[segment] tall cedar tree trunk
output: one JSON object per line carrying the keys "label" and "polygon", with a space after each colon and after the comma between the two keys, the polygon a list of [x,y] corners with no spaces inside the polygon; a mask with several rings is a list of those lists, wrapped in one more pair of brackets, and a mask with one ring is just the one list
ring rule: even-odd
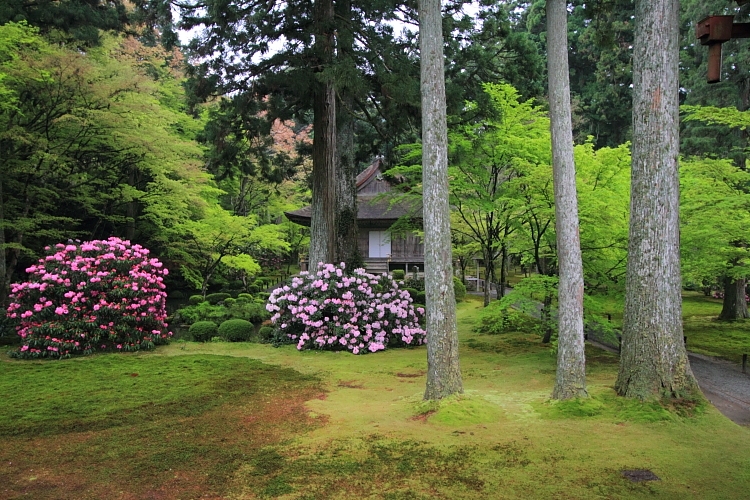
{"label": "tall cedar tree trunk", "polygon": [[[332,263],[336,261],[337,228],[336,213],[336,98],[334,84],[328,77],[322,77],[315,84],[314,102],[312,192],[311,217],[310,268],[314,271],[319,263]],[[315,43],[320,71],[332,62],[334,46],[334,10],[332,0],[316,0],[314,8],[315,26]]]}
{"label": "tall cedar tree trunk", "polygon": [[549,97],[553,166],[556,230],[559,275],[558,298],[558,344],[556,382],[552,395],[554,399],[567,399],[586,396],[583,309],[584,285],[580,242],[571,116],[567,29],[567,0],[547,0],[547,49],[549,84]]}
{"label": "tall cedar tree trunk", "polygon": [[[359,236],[357,218],[356,168],[355,155],[354,130],[355,123],[350,111],[354,105],[350,89],[344,84],[338,87],[339,101],[337,105],[337,151],[336,174],[337,187],[336,194],[336,212],[338,228],[336,246],[336,263],[343,261],[350,270],[362,266],[363,262],[358,246]],[[337,32],[337,56],[339,64],[352,65],[353,35],[351,28],[352,7],[351,0],[336,1],[336,15],[339,25]]]}
{"label": "tall cedar tree trunk", "polygon": [[746,279],[733,279],[728,277],[723,279],[724,295],[722,309],[718,319],[725,321],[733,321],[750,317],[748,313],[748,308],[746,298]]}
{"label": "tall cedar tree trunk", "polygon": [[422,126],[423,204],[425,255],[425,281],[427,308],[427,337],[428,367],[425,400],[435,400],[463,391],[459,360],[454,290],[452,278],[452,260],[448,195],[447,158],[447,132],[441,6],[440,0],[419,0]]}
{"label": "tall cedar tree trunk", "polygon": [[618,394],[643,400],[661,396],[681,394],[696,387],[683,342],[681,307],[681,283],[679,249],[679,196],[678,161],[679,143],[678,88],[678,40],[679,0],[635,0],[635,34],[633,60],[633,134],[629,242],[620,368],[615,388]]}

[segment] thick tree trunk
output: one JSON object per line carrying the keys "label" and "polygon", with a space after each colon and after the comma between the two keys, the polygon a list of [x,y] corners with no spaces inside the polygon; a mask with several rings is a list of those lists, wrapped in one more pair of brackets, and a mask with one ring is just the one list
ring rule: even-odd
{"label": "thick tree trunk", "polygon": [[[337,227],[336,214],[336,100],[334,84],[325,76],[315,84],[314,103],[314,123],[311,219],[310,268],[313,272],[319,263],[333,263],[336,259]],[[331,62],[334,48],[333,4],[332,0],[317,0],[315,4],[315,42],[321,69]]]}
{"label": "thick tree trunk", "polygon": [[[356,166],[354,132],[355,122],[350,110],[354,107],[350,87],[340,86],[338,92],[340,101],[337,105],[337,148],[336,177],[337,182],[336,201],[337,229],[336,262],[345,262],[349,270],[364,265],[358,246],[359,237],[357,219]],[[337,64],[352,66],[353,36],[351,29],[351,19],[352,13],[351,0],[336,1],[336,16],[338,21],[337,38]]]}
{"label": "thick tree trunk", "polygon": [[568,58],[567,19],[567,0],[547,0],[547,47],[549,86],[549,97],[552,146],[557,247],[559,275],[558,298],[558,344],[556,381],[552,396],[555,399],[567,399],[577,397],[586,397],[583,310],[584,285],[580,241],[572,131]]}
{"label": "thick tree trunk", "polygon": [[734,279],[725,277],[723,281],[724,295],[722,310],[718,319],[724,321],[734,321],[750,317],[748,313],[748,308],[746,298],[746,279]]}
{"label": "thick tree trunk", "polygon": [[336,250],[336,262],[345,262],[348,270],[363,266],[363,260],[358,248],[357,198],[356,193],[356,165],[354,155],[354,122],[348,112],[339,110],[337,128],[338,135],[337,148],[338,157],[336,171],[336,212],[338,228]]}
{"label": "thick tree trunk", "polygon": [[679,250],[679,184],[677,163],[679,150],[678,81],[678,0],[635,0],[636,16],[633,67],[633,133],[629,243],[620,368],[615,388],[618,394],[643,400],[666,395],[679,395],[696,387],[683,342],[681,307],[681,284]]}
{"label": "thick tree trunk", "polygon": [[440,0],[419,0],[421,71],[423,198],[424,208],[425,278],[427,309],[427,336],[428,368],[425,399],[432,400],[463,392],[459,360],[454,290],[452,279],[452,260],[448,195],[447,160],[447,130],[444,76],[442,22]]}

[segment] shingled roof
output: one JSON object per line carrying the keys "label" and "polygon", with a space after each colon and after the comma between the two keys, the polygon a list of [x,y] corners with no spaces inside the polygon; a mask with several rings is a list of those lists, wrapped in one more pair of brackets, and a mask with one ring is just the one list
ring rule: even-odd
{"label": "shingled roof", "polygon": [[[384,178],[382,169],[383,165],[381,159],[376,159],[370,166],[358,175],[356,180],[358,209],[357,220],[363,222],[367,222],[372,226],[380,226],[387,227],[401,217],[416,212],[421,215],[421,206],[414,208],[418,209],[414,211],[408,202],[399,202],[393,203],[381,195],[391,189],[391,183]],[[288,219],[300,225],[310,226],[311,220],[311,205],[300,209],[284,213]]]}

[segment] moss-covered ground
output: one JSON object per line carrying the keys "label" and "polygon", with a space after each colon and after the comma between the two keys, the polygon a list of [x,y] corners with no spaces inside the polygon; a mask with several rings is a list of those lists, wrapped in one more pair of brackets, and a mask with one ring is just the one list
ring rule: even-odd
{"label": "moss-covered ground", "polygon": [[[0,498],[145,498],[322,499],[625,498],[724,499],[746,498],[750,489],[750,431],[732,423],[702,401],[679,401],[669,406],[618,399],[612,390],[617,368],[617,358],[587,345],[589,400],[560,403],[549,401],[555,373],[555,356],[533,335],[521,333],[490,336],[471,332],[481,302],[470,300],[459,305],[459,325],[465,394],[437,404],[422,402],[426,368],[425,348],[394,350],[363,356],[324,352],[298,352],[292,347],[274,348],[266,345],[176,342],[149,354],[100,356],[59,362],[19,362],[3,357],[0,366]],[[623,476],[622,470],[651,470],[660,480],[635,483]]]}

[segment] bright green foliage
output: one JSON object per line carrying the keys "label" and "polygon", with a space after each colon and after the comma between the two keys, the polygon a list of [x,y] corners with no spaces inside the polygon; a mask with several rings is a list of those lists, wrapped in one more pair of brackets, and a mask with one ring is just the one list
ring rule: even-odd
{"label": "bright green foliage", "polygon": [[501,334],[510,332],[533,331],[537,329],[538,324],[538,320],[523,312],[498,301],[494,301],[480,312],[478,318],[475,331],[485,334]]}
{"label": "bright green foliage", "polygon": [[630,178],[630,153],[628,145],[622,145],[616,148],[603,148],[596,150],[591,142],[587,142],[574,148],[577,177],[581,245],[585,282],[589,291],[623,286],[627,251]]}
{"label": "bright green foliage", "polygon": [[681,242],[683,277],[685,282],[709,287],[716,282],[717,277],[728,277],[732,279],[750,278],[750,249],[750,173],[739,169],[729,160],[703,159],[690,159],[681,161]]}
{"label": "bright green foliage", "polygon": [[194,341],[199,342],[207,342],[218,333],[218,326],[213,321],[200,321],[190,325],[189,332],[192,336]]}
{"label": "bright green foliage", "polygon": [[274,328],[269,326],[262,326],[258,331],[258,335],[260,343],[269,343],[273,341],[274,335]]}
{"label": "bright green foliage", "polygon": [[394,280],[399,281],[403,280],[405,277],[405,272],[406,271],[398,269],[400,270],[395,270],[391,272],[391,275]]}
{"label": "bright green foliage", "polygon": [[98,45],[101,41],[101,32],[113,30],[121,31],[125,29],[128,19],[126,4],[123,0],[113,0],[105,2],[86,0],[37,0],[32,2],[21,0],[4,0],[0,5],[0,25],[15,21],[24,21],[37,28],[48,37],[60,43],[70,42],[82,45]]}
{"label": "bright green foliage", "polygon": [[80,236],[119,234],[125,238],[147,242],[156,254],[163,255],[165,229],[194,215],[204,203],[199,196],[209,178],[199,170],[201,151],[191,137],[195,131],[194,120],[180,111],[175,102],[181,92],[176,71],[164,61],[168,55],[159,49],[146,48],[133,39],[104,38],[101,46],[83,53],[48,44],[28,29],[15,25],[0,26],[0,52],[4,46],[14,56],[0,55],[0,166],[3,176],[0,186],[0,224],[5,230],[0,246],[4,248],[8,274],[0,278],[7,283],[20,261],[39,255],[46,242]]}
{"label": "bright green foliage", "polygon": [[249,340],[254,332],[253,324],[243,319],[231,319],[221,323],[218,329],[218,334],[227,341],[232,342],[244,342]]}

